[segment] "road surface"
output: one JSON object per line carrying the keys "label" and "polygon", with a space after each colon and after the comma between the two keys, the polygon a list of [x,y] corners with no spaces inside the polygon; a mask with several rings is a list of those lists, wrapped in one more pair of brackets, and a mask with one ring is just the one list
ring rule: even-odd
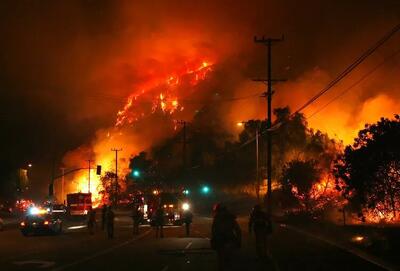
{"label": "road surface", "polygon": [[[165,238],[156,240],[154,231],[149,227],[140,227],[140,235],[134,236],[131,232],[131,222],[129,217],[121,215],[116,217],[115,236],[114,240],[108,240],[105,235],[100,229],[92,236],[87,233],[87,229],[80,223],[72,223],[65,225],[63,234],[56,236],[37,236],[23,237],[17,229],[10,229],[0,233],[0,270],[146,270],[150,271],[195,270],[208,271],[217,270],[216,254],[210,248],[208,240],[212,219],[204,217],[197,217],[194,221],[191,238],[184,237],[184,227],[169,227],[165,229]],[[322,241],[281,226],[276,226],[271,240],[272,250],[272,259],[268,262],[261,262],[256,259],[252,239],[247,235],[246,219],[239,219],[243,232],[243,244],[242,248],[235,257],[235,270],[274,270],[278,271],[291,270],[338,270],[342,271],[349,270],[384,270],[350,253]]]}

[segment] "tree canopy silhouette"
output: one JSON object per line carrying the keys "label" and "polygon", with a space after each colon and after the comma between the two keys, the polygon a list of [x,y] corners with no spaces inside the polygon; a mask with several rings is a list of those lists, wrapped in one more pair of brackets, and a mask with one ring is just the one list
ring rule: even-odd
{"label": "tree canopy silhouette", "polygon": [[360,213],[364,210],[376,210],[384,214],[392,213],[392,218],[396,218],[398,212],[400,207],[400,118],[397,114],[393,119],[382,118],[377,123],[371,124],[367,124],[364,129],[360,130],[354,144],[346,147],[343,155],[336,161],[334,169],[337,185],[337,187],[350,202],[351,206],[356,208]]}

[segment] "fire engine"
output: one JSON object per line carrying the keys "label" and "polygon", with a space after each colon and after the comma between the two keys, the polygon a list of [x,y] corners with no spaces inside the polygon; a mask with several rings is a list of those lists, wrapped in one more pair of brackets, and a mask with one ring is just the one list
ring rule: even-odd
{"label": "fire engine", "polygon": [[137,206],[142,212],[144,216],[144,223],[154,224],[154,215],[156,211],[159,207],[163,208],[164,212],[164,223],[167,225],[182,225],[182,216],[183,212],[190,209],[190,205],[185,198],[178,193],[171,193],[163,192],[159,193],[157,190],[157,193],[147,194],[138,194],[133,197],[133,204]]}
{"label": "fire engine", "polygon": [[67,211],[69,215],[87,215],[88,212],[92,207],[91,193],[74,193],[70,194],[67,194]]}

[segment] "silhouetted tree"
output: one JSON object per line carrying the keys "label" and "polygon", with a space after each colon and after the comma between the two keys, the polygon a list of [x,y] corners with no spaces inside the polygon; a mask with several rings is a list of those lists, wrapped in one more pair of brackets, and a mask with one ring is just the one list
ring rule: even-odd
{"label": "silhouetted tree", "polygon": [[99,192],[102,196],[104,202],[115,200],[117,196],[116,193],[115,178],[115,174],[114,172],[106,171],[100,178],[102,186],[103,189]]}
{"label": "silhouetted tree", "polygon": [[[255,138],[256,130],[259,129],[259,160],[260,180],[265,179],[266,149],[266,120],[250,120],[245,123],[243,131],[239,135],[239,140],[235,140],[224,128],[223,120],[219,118],[217,114],[210,114],[213,109],[203,108],[194,118],[187,128],[187,160],[188,166],[186,176],[182,172],[182,133],[178,130],[175,136],[160,143],[151,150],[151,155],[164,182],[172,183],[187,182],[193,184],[197,182],[209,181],[214,185],[231,188],[235,187],[239,188],[255,184],[256,168],[256,157]],[[327,173],[331,168],[332,161],[336,158],[337,146],[336,142],[330,139],[327,135],[309,128],[303,114],[297,113],[292,115],[288,107],[274,109],[276,122],[284,123],[273,131],[273,162],[273,179],[280,180],[283,165],[289,161],[298,159],[305,160],[317,160],[322,169],[323,167]],[[135,158],[139,164],[149,158],[140,155]]]}
{"label": "silhouetted tree", "polygon": [[397,114],[394,119],[381,118],[381,120],[374,124],[367,124],[364,129],[360,131],[352,146],[347,146],[343,155],[337,160],[334,170],[337,183],[337,187],[350,202],[354,208],[355,207],[361,212],[364,208],[371,209],[377,209],[383,212],[392,212],[394,217],[400,208],[400,119]]}
{"label": "silhouetted tree", "polygon": [[288,163],[284,166],[281,180],[283,188],[287,193],[296,195],[300,202],[304,204],[306,211],[309,211],[310,209],[311,190],[314,184],[316,184],[320,179],[320,171],[317,166],[317,162],[313,160],[305,161],[297,160],[293,160]]}
{"label": "silhouetted tree", "polygon": [[147,176],[151,175],[151,173],[153,162],[152,160],[147,158],[147,153],[145,152],[140,152],[139,154],[131,158],[130,161],[129,167],[133,172],[133,170],[137,170],[140,174],[142,176]]}

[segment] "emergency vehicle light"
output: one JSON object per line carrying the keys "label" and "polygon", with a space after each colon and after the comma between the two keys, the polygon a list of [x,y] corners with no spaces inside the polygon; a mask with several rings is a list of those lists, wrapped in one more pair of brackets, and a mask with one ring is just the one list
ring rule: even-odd
{"label": "emergency vehicle light", "polygon": [[29,214],[32,215],[36,215],[43,214],[47,213],[47,210],[35,207],[31,207],[29,210]]}
{"label": "emergency vehicle light", "polygon": [[187,203],[183,203],[182,208],[185,212],[186,211],[190,209],[190,205]]}

